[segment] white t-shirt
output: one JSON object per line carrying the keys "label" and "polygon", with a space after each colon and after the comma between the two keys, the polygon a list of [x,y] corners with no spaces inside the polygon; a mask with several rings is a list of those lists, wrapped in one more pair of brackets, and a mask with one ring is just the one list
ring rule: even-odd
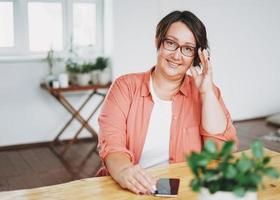
{"label": "white t-shirt", "polygon": [[172,115],[172,101],[168,101],[160,99],[155,93],[153,85],[152,76],[150,82],[150,88],[152,97],[154,104],[150,119],[144,146],[141,157],[139,163],[143,168],[151,167],[157,165],[164,164],[168,163],[169,159],[169,150],[170,130]]}

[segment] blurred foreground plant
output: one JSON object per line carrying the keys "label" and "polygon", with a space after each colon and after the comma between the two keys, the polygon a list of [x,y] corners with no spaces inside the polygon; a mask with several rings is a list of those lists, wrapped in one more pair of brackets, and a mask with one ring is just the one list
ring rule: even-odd
{"label": "blurred foreground plant", "polygon": [[207,188],[212,194],[218,191],[227,191],[234,192],[238,197],[243,197],[247,191],[257,191],[258,187],[262,184],[262,179],[264,175],[274,178],[279,178],[279,173],[275,168],[268,166],[271,158],[264,155],[263,144],[257,140],[251,144],[252,157],[250,157],[243,152],[240,157],[234,158],[232,153],[234,144],[232,141],[225,142],[220,151],[218,151],[214,141],[208,140],[205,144],[201,153],[193,153],[187,157],[187,162],[191,169],[195,177],[191,181],[190,185],[193,191],[199,192],[201,187]]}

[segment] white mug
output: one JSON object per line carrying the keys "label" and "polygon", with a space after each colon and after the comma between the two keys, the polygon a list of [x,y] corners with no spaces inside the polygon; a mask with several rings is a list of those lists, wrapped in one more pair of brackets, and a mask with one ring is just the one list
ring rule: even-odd
{"label": "white mug", "polygon": [[53,80],[52,83],[52,88],[56,89],[59,88],[59,81],[55,80]]}

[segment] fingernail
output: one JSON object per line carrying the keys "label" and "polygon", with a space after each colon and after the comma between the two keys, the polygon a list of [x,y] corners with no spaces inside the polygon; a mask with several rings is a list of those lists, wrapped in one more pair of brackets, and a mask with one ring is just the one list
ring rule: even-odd
{"label": "fingernail", "polygon": [[155,185],[153,185],[153,190],[156,191],[157,189]]}

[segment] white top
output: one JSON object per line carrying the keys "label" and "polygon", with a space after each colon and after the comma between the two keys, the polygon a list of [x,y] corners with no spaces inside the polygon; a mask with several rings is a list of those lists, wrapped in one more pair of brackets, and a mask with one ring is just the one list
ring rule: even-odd
{"label": "white top", "polygon": [[144,146],[141,157],[139,163],[143,168],[146,168],[162,164],[167,164],[169,160],[169,148],[170,132],[170,128],[172,116],[172,101],[168,101],[160,99],[155,93],[153,85],[152,76],[150,82],[150,89],[152,97],[154,104],[150,119]]}

